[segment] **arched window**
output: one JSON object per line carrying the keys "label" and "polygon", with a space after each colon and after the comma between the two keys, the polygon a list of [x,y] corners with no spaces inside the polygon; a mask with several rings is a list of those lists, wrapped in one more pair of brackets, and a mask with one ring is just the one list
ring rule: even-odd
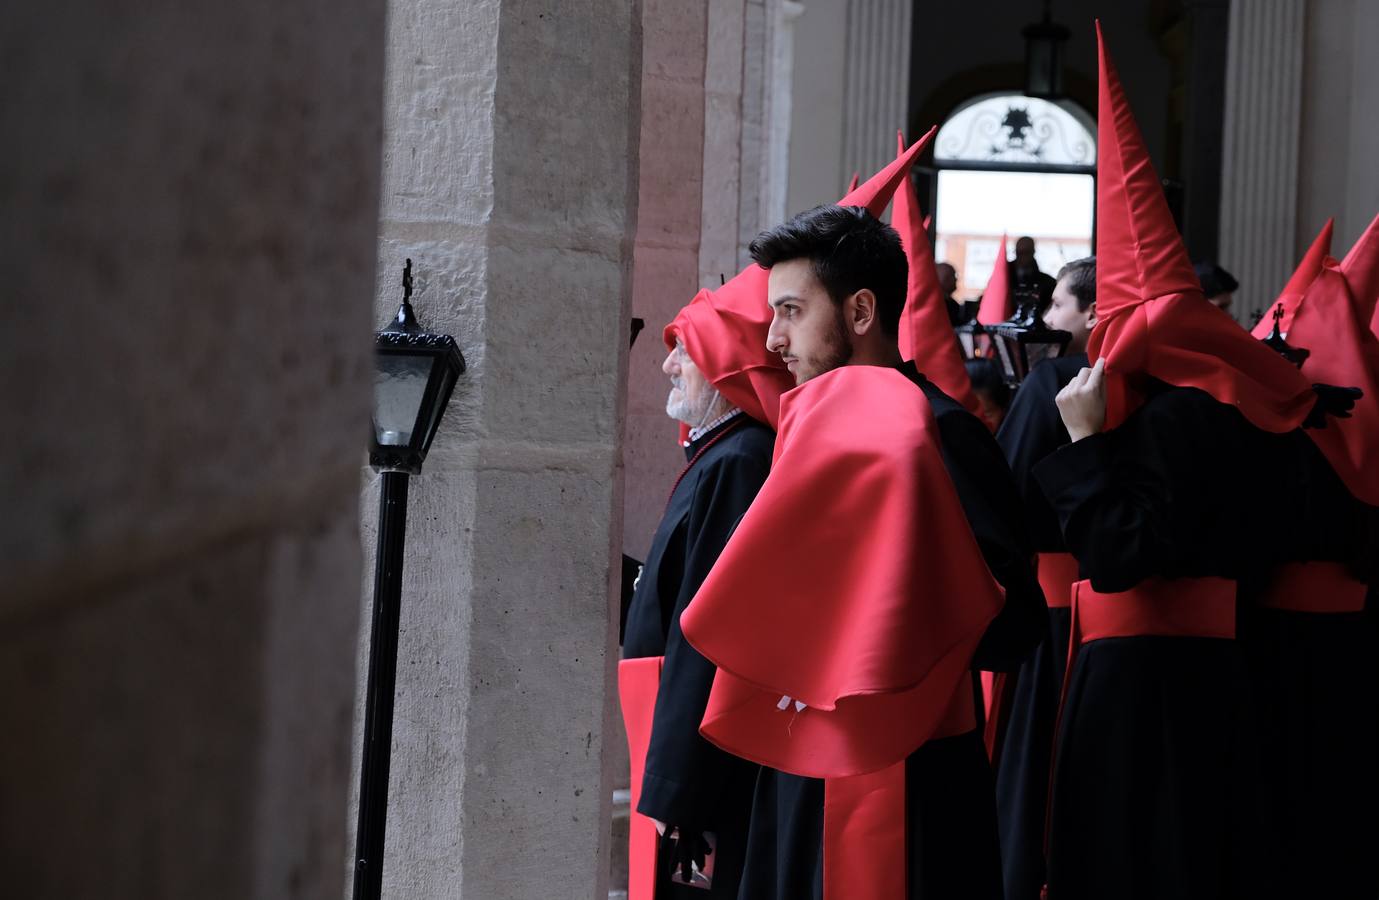
{"label": "arched window", "polygon": [[959,276],[958,297],[974,297],[983,290],[992,271],[1001,234],[1009,235],[1008,253],[1013,254],[1016,238],[1027,235],[1035,239],[1038,268],[1052,276],[1066,262],[1091,253],[1095,199],[1096,134],[1093,118],[1070,101],[1049,101],[1011,92],[980,95],[959,106],[942,124],[934,142],[936,258],[954,264]]}

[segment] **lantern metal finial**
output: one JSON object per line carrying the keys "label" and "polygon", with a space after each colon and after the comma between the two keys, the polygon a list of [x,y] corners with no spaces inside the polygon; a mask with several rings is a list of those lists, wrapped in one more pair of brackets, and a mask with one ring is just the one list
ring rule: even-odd
{"label": "lantern metal finial", "polygon": [[1272,331],[1262,341],[1284,357],[1288,361],[1300,369],[1310,355],[1310,351],[1304,348],[1293,346],[1286,341],[1281,325],[1284,314],[1283,304],[1280,302],[1275,305],[1272,315],[1273,321]]}
{"label": "lantern metal finial", "polygon": [[420,333],[422,329],[416,317],[410,301],[413,291],[412,260],[407,257],[402,275],[403,297],[399,310],[394,320],[384,329],[384,333]]}

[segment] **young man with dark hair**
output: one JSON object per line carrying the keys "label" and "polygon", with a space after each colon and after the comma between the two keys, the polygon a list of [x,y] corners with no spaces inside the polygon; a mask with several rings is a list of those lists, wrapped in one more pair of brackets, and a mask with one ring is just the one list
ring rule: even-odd
{"label": "young man with dark hair", "polygon": [[901,359],[896,338],[906,292],[907,264],[897,233],[861,208],[818,207],[758,237],[750,252],[769,271],[770,349],[780,355],[800,386],[786,397],[775,464],[767,484],[685,616],[686,637],[720,668],[701,731],[723,747],[768,765],[758,780],[742,897],[839,900],[879,896],[1000,898],[1001,889],[991,776],[980,737],[971,670],[1011,668],[1037,640],[1043,609],[1008,470],[986,426]]}
{"label": "young man with dark hair", "polygon": [[1068,650],[1072,585],[1078,578],[1078,565],[1067,550],[1058,519],[1032,474],[1036,464],[1070,441],[1054,398],[1088,363],[1085,344],[1096,319],[1096,259],[1090,257],[1070,262],[1060,270],[1051,305],[1044,318],[1049,327],[1070,331],[1074,336],[1064,356],[1037,364],[1024,380],[996,437],[1013,472],[1037,556],[1038,576],[1048,608],[1048,626],[1041,643],[1012,680],[1005,683],[1006,695],[1000,698],[1005,715],[999,732],[990,732],[995,748],[996,793],[1006,900],[1037,900],[1045,880],[1044,841],[1052,746]]}
{"label": "young man with dark hair", "polygon": [[1043,316],[1044,323],[1051,329],[1070,331],[1072,337],[1064,355],[1084,354],[1089,336],[1096,323],[1095,298],[1095,256],[1068,262],[1060,271],[1051,295],[1051,301]]}

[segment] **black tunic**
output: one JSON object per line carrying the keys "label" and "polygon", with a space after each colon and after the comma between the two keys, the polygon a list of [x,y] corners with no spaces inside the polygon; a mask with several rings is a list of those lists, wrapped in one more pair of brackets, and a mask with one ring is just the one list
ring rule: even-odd
{"label": "black tunic", "polygon": [[[1263,784],[1272,802],[1270,834],[1275,837],[1276,880],[1282,895],[1372,899],[1379,896],[1379,872],[1372,853],[1379,842],[1376,807],[1376,725],[1371,677],[1374,648],[1365,613],[1313,613],[1266,608],[1248,601],[1267,584],[1272,572],[1263,570],[1242,580],[1240,641],[1247,656],[1264,761]],[[1307,435],[1294,433],[1294,469],[1278,471],[1275,490],[1296,494],[1296,520],[1280,561],[1329,561],[1343,564],[1359,582],[1370,580],[1379,552],[1375,545],[1375,510],[1355,500]]]}
{"label": "black tunic", "polygon": [[657,883],[657,897],[737,897],[756,767],[709,744],[698,732],[716,668],[684,640],[678,619],[715,563],[734,527],[765,481],[773,454],[774,432],[741,414],[690,445],[686,451],[689,459],[713,442],[677,484],[655,536],[629,610],[623,653],[625,658],[665,656],[638,809],[640,813],[673,825],[716,833],[718,841],[713,888],[709,891],[669,883],[669,847],[663,844]]}
{"label": "black tunic", "polygon": [[[952,898],[1001,900],[1001,889],[992,777],[979,729],[967,733],[928,741],[906,760],[907,831],[910,898],[926,900]],[[1030,550],[1009,470],[987,427],[907,363],[900,370],[925,392],[938,424],[942,458],[988,566],[1007,591],[1005,608],[982,641],[974,658],[991,669],[1014,665],[1033,647],[1043,629],[1044,601],[1030,563]],[[763,769],[757,781],[747,865],[740,896],[744,900],[818,900],[822,895],[824,781]]]}
{"label": "black tunic", "polygon": [[[1239,641],[1184,637],[1123,637],[1098,640],[1080,648],[1070,678],[1057,740],[1049,851],[1049,896],[1058,900],[1089,898],[1208,898],[1273,896],[1257,733],[1251,718],[1248,681]],[[1118,428],[1071,443],[1034,466],[1035,475],[1059,517],[1067,545],[1096,591],[1124,592],[1147,579],[1215,576],[1237,580],[1278,558],[1295,511],[1263,488],[1289,450],[1290,435],[1272,435],[1251,426],[1239,412],[1196,389],[1160,387]]]}
{"label": "black tunic", "polygon": [[[1046,879],[1043,848],[1054,729],[1065,668],[1070,627],[1070,610],[1064,606],[1048,609],[1048,623],[1037,648],[1016,673],[1009,694],[1008,718],[996,756],[996,794],[1006,900],[1036,900]],[[1067,552],[1059,521],[1033,474],[1034,465],[1070,440],[1055,403],[1055,396],[1089,361],[1083,352],[1037,364],[1020,387],[996,438],[1008,461],[1022,501],[1034,549],[1041,554]]]}

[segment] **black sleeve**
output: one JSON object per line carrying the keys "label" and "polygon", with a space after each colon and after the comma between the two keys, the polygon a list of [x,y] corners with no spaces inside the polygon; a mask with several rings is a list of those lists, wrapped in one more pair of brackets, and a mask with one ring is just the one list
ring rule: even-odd
{"label": "black sleeve", "polygon": [[1041,552],[1058,552],[1065,549],[1059,521],[1033,474],[1034,465],[1060,447],[1069,443],[1070,438],[1055,405],[1055,397],[1060,387],[1056,364],[1046,363],[1035,367],[1016,393],[1013,403],[996,436],[1010,468],[1025,514],[1028,529],[1034,549]]}
{"label": "black sleeve", "polygon": [[685,640],[678,620],[721,553],[734,526],[758,492],[769,471],[769,455],[730,454],[720,459],[698,476],[689,521],[684,577],[671,620],[638,811],[667,823],[711,826],[714,809],[731,768],[749,765],[710,744],[698,733],[716,669]]}
{"label": "black sleeve", "polygon": [[1015,481],[998,444],[983,423],[970,414],[955,412],[938,417],[943,457],[969,524],[989,569],[1005,591],[1005,604],[985,634],[974,655],[972,667],[992,671],[1013,671],[1033,651],[1047,627],[1047,608],[1033,565],[1033,553]]}
{"label": "black sleeve", "polygon": [[1236,577],[1242,556],[1239,549],[1264,531],[1262,522],[1249,521],[1262,482],[1250,483],[1252,467],[1239,439],[1244,425],[1238,412],[1182,389],[1157,395],[1117,429],[1090,436],[1063,447],[1035,465],[1034,473],[1060,520],[1066,544],[1095,589],[1106,592],[1123,591],[1152,576],[1172,577],[1214,575]]}

